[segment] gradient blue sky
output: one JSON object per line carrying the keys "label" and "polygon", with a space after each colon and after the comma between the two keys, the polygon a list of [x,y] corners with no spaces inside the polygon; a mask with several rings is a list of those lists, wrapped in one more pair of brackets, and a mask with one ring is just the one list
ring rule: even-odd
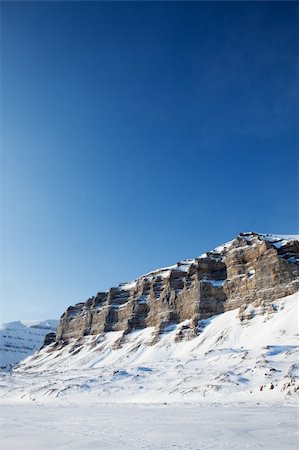
{"label": "gradient blue sky", "polygon": [[297,201],[298,197],[298,71],[298,5],[294,2],[90,2],[1,2],[2,46],[1,80],[2,84],[1,223],[2,268],[0,320],[59,318],[66,307],[119,283],[133,278],[154,268],[174,263],[183,258],[195,256],[235,236],[238,232],[252,230],[264,232],[298,233]]}

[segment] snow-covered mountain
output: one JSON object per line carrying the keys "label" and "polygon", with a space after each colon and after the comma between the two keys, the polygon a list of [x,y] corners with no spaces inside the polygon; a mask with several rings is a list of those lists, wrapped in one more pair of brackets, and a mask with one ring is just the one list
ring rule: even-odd
{"label": "snow-covered mountain", "polygon": [[196,258],[181,261],[175,265],[154,271],[101,293],[70,308],[62,315],[56,334],[47,346],[23,361],[13,370],[12,375],[3,375],[1,381],[2,391],[0,398],[3,402],[33,400],[43,402],[47,401],[88,402],[94,403],[227,401],[276,400],[293,397],[299,392],[298,335],[299,242],[297,236],[240,233],[235,239]]}
{"label": "snow-covered mountain", "polygon": [[8,369],[37,350],[43,345],[45,337],[48,333],[55,332],[58,324],[58,320],[47,320],[43,321],[18,321],[0,324],[0,369]]}

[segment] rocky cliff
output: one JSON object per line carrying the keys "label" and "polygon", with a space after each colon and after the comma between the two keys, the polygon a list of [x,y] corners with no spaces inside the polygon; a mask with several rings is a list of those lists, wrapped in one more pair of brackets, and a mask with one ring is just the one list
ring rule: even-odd
{"label": "rocky cliff", "polygon": [[252,233],[240,233],[235,239],[196,258],[184,260],[172,266],[154,271],[142,276],[131,282],[121,284],[117,287],[112,287],[108,292],[100,292],[85,302],[69,307],[61,317],[56,336],[56,342],[65,343],[74,338],[78,339],[87,335],[95,335],[110,331],[123,331],[124,335],[134,330],[152,326],[156,327],[156,338],[168,325],[190,320],[183,334],[191,337],[197,334],[199,321],[223,312],[240,307],[240,316],[246,318],[248,303],[266,308],[275,299],[292,294],[299,290],[299,245],[298,236],[280,236]]}

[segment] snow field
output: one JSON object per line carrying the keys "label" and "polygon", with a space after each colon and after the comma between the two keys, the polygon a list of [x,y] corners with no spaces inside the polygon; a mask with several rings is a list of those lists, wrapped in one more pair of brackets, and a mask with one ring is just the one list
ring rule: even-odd
{"label": "snow field", "polygon": [[243,404],[235,405],[129,405],[93,405],[67,406],[62,404],[54,406],[33,405],[5,405],[1,406],[0,429],[0,447],[6,450],[22,450],[26,448],[33,450],[82,450],[86,449],[109,450],[206,450],[211,449],[232,450],[256,449],[291,450],[298,450],[298,415],[294,407],[274,404],[265,406],[260,405],[248,406]]}

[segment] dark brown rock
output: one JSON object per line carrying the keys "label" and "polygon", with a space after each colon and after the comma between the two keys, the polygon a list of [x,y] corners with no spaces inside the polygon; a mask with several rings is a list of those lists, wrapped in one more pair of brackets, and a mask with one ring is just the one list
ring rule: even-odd
{"label": "dark brown rock", "polygon": [[49,333],[45,336],[44,342],[42,348],[43,348],[55,342],[56,338],[56,334],[53,332]]}

